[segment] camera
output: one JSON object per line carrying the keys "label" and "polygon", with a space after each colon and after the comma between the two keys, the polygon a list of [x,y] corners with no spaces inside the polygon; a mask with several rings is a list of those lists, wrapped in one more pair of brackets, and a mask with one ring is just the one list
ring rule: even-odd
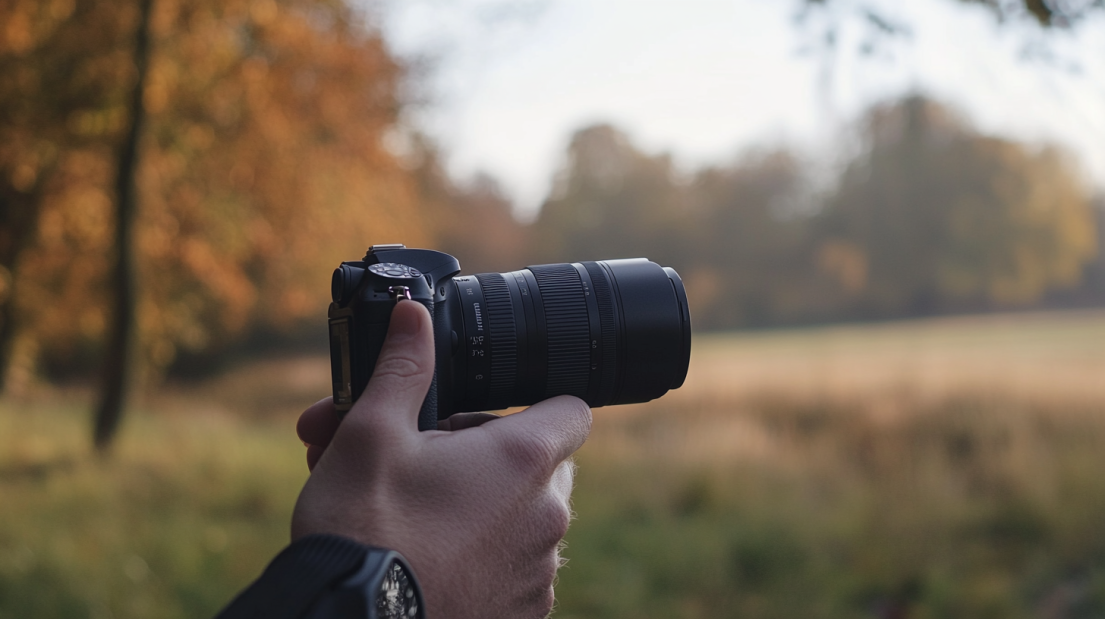
{"label": "camera", "polygon": [[344,262],[333,272],[329,324],[334,403],[340,416],[349,410],[367,385],[386,336],[392,308],[404,298],[421,303],[429,310],[434,325],[435,375],[419,415],[419,430],[436,429],[438,421],[458,412],[482,411],[529,405],[557,395],[575,395],[594,407],[650,401],[682,385],[687,375],[691,346],[690,316],[685,289],[676,271],[643,258],[537,265],[511,272],[461,275],[459,261],[447,253],[392,244],[372,246],[361,261]]}

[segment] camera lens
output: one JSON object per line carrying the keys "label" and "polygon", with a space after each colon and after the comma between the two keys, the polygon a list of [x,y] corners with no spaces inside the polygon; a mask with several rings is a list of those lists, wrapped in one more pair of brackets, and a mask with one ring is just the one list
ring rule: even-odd
{"label": "camera lens", "polygon": [[459,308],[457,345],[453,355],[454,412],[488,410],[527,405],[558,395],[573,395],[584,399],[591,407],[649,401],[684,383],[689,363],[691,338],[689,310],[682,282],[675,270],[641,259],[539,265],[508,273],[488,273],[453,278]]}

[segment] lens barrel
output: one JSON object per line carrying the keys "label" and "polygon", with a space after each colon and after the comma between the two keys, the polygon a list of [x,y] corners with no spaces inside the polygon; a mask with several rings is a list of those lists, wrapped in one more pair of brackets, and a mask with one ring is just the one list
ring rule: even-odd
{"label": "lens barrel", "polygon": [[454,323],[455,340],[453,362],[455,412],[489,410],[529,405],[556,395],[575,395],[593,407],[649,401],[683,384],[688,370],[691,340],[689,307],[682,281],[673,269],[642,259],[539,265],[507,273],[487,273],[453,278],[456,295],[445,295],[459,301],[459,320]]}

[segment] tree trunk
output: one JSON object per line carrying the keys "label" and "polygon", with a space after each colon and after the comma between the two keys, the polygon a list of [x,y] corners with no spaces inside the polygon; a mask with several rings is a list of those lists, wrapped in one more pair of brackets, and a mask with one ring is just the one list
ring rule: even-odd
{"label": "tree trunk", "polygon": [[145,113],[143,97],[150,54],[150,20],[154,0],[139,0],[140,13],[136,36],[134,59],[137,74],[130,99],[130,122],[119,153],[116,182],[115,263],[111,275],[111,295],[114,307],[105,354],[99,402],[94,419],[94,444],[101,452],[107,450],[116,432],[123,413],[130,375],[131,353],[134,345],[136,304],[133,226],[136,215],[137,172],[140,137]]}

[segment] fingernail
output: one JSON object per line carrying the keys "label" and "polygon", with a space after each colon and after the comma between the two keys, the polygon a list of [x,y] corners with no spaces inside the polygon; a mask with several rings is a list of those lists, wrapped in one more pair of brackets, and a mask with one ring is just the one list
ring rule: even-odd
{"label": "fingernail", "polygon": [[417,334],[419,330],[419,322],[417,312],[410,309],[399,310],[402,302],[393,309],[390,323],[389,332],[389,337],[397,337],[404,338],[413,336]]}

